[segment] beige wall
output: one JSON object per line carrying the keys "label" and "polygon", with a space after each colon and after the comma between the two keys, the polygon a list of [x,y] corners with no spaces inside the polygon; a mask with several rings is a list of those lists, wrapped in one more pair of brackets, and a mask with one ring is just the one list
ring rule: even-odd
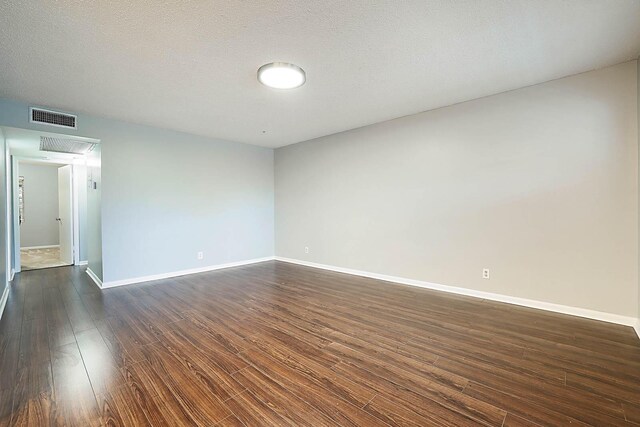
{"label": "beige wall", "polygon": [[[276,231],[276,255],[330,265],[630,316],[638,314],[638,153],[636,60],[616,66],[277,149],[275,157]],[[492,269],[490,281],[480,278],[484,267]]]}

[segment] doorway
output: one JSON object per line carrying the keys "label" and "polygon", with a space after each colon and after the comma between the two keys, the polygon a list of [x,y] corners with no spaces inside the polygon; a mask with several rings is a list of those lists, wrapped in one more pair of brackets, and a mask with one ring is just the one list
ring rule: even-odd
{"label": "doorway", "polygon": [[73,232],[75,219],[73,213],[73,165],[46,162],[30,159],[18,161],[18,202],[20,246],[20,271],[64,266],[74,264],[74,251]]}
{"label": "doorway", "polygon": [[95,264],[94,269],[101,265],[100,235],[92,232],[96,226],[96,214],[99,210],[99,202],[93,193],[88,197],[98,173],[100,153],[99,140],[89,138],[23,129],[3,127],[9,153],[7,164],[7,219],[8,225],[7,244],[11,249],[7,255],[7,261],[11,267],[10,280],[21,271],[74,265],[91,267],[91,258]]}

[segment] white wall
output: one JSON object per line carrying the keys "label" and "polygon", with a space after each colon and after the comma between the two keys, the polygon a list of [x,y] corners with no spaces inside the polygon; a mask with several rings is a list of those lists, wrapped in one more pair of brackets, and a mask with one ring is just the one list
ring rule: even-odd
{"label": "white wall", "polygon": [[19,162],[19,176],[24,176],[24,221],[20,226],[20,247],[52,246],[59,245],[59,226],[56,220],[58,216],[58,165],[44,164],[34,164]]}
{"label": "white wall", "polygon": [[[90,159],[87,172],[97,183],[96,190],[88,190],[87,248],[89,266],[105,283],[272,256],[274,252],[274,207],[273,150],[118,121],[78,114],[78,130],[64,130],[68,134],[100,139],[101,158]],[[28,122],[28,104],[0,99],[0,125],[51,132],[50,128]],[[204,252],[204,259],[198,261],[196,257],[198,251]]]}
{"label": "white wall", "polygon": [[[628,316],[638,315],[638,153],[636,61],[603,69],[277,149],[275,156],[276,202],[276,255],[283,257],[577,307]],[[491,280],[481,279],[481,270],[491,268]]]}
{"label": "white wall", "polygon": [[87,221],[86,225],[87,245],[87,255],[88,267],[99,279],[104,281],[103,266],[103,241],[102,214],[102,192],[101,169],[101,159],[102,145],[98,144],[87,156],[87,191],[86,195],[87,205]]}
{"label": "white wall", "polygon": [[[273,256],[274,210],[273,150],[131,125],[119,128],[119,133],[104,141],[102,148],[103,254],[106,280],[110,281]],[[198,251],[204,252],[204,260],[197,260]]]}

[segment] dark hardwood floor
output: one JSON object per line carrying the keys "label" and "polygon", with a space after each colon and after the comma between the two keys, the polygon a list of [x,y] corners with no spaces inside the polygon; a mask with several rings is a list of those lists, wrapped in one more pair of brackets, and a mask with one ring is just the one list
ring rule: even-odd
{"label": "dark hardwood floor", "polygon": [[80,268],[69,267],[26,272],[16,276],[0,326],[0,425],[75,425],[328,426],[437,426],[480,425],[514,427],[572,425],[617,426],[640,424],[640,343],[632,328],[276,262],[260,264],[99,291]]}

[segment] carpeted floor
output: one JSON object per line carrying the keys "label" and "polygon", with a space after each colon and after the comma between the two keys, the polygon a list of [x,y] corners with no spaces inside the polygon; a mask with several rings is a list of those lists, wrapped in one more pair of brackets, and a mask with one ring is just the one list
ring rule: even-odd
{"label": "carpeted floor", "polygon": [[32,270],[68,265],[60,261],[60,251],[59,247],[55,247],[51,248],[31,249],[21,249],[21,270]]}

